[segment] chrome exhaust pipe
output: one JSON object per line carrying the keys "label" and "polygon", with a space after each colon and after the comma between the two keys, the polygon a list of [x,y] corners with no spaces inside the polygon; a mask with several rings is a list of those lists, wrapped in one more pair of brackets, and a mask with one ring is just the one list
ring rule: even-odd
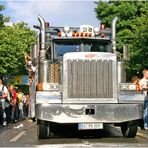
{"label": "chrome exhaust pipe", "polygon": [[113,53],[117,54],[116,53],[116,23],[118,19],[118,17],[114,17],[116,18],[113,18],[112,23],[112,45]]}
{"label": "chrome exhaust pipe", "polygon": [[40,29],[41,37],[41,41],[40,45],[41,43],[40,48],[40,60],[45,60],[46,59],[46,55],[45,42],[45,20],[43,18],[43,16],[42,18],[39,14],[38,19],[40,23]]}
{"label": "chrome exhaust pipe", "polygon": [[39,14],[38,19],[40,23],[41,39],[41,50],[45,50],[45,20],[43,18],[43,16],[42,18]]}

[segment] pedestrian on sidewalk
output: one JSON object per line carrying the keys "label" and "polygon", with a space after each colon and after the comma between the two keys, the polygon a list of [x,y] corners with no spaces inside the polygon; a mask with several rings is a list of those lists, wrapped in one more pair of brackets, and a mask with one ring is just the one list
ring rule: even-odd
{"label": "pedestrian on sidewalk", "polygon": [[16,92],[12,84],[11,86],[10,84],[9,88],[9,92],[11,99],[10,103],[11,115],[11,123],[15,123],[16,119],[15,120],[16,114],[16,105],[17,97]]}
{"label": "pedestrian on sidewalk", "polygon": [[24,113],[24,103],[26,103],[26,98],[21,89],[19,89],[18,92],[17,96],[18,100],[19,116],[19,120],[23,120],[25,118]]}
{"label": "pedestrian on sidewalk", "polygon": [[148,68],[145,68],[143,71],[143,78],[139,81],[140,89],[141,90],[143,91],[144,97],[145,98],[144,101],[144,111],[143,115],[144,125],[144,129],[147,130],[148,130]]}
{"label": "pedestrian on sidewalk", "polygon": [[28,119],[29,117],[29,111],[30,101],[30,97],[28,93],[26,96],[25,111],[26,113],[25,114]]}
{"label": "pedestrian on sidewalk", "polygon": [[6,116],[7,115],[6,112],[6,100],[8,97],[8,90],[6,86],[4,86],[2,81],[0,78],[0,101],[2,108],[2,120],[3,126],[6,126],[7,125]]}

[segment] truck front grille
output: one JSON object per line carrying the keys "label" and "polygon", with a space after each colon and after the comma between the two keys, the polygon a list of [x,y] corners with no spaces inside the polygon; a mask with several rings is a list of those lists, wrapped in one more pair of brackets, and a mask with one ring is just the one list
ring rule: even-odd
{"label": "truck front grille", "polygon": [[68,83],[67,87],[68,98],[113,98],[113,61],[111,60],[103,60],[99,59],[91,60],[83,60],[79,59],[79,60],[70,59],[66,61],[67,63],[67,75]]}

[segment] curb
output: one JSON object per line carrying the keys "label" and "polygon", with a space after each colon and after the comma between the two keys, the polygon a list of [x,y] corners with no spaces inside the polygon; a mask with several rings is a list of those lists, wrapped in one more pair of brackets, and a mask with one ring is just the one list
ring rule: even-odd
{"label": "curb", "polygon": [[143,133],[137,132],[137,136],[139,136],[143,138],[148,139],[148,135]]}

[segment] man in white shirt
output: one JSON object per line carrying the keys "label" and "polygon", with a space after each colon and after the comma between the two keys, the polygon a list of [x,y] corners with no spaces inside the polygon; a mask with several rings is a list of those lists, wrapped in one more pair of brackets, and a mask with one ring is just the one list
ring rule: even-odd
{"label": "man in white shirt", "polygon": [[144,127],[145,130],[148,130],[148,69],[144,69],[143,72],[143,78],[139,81],[140,89],[141,90],[142,90],[145,97],[144,104],[144,111],[143,115]]}
{"label": "man in white shirt", "polygon": [[147,96],[148,86],[148,70],[146,69],[144,69],[143,72],[143,78],[139,81],[140,89],[141,90],[143,90],[145,96]]}
{"label": "man in white shirt", "polygon": [[7,99],[8,95],[8,88],[7,90],[6,86],[4,86],[1,79],[0,80],[0,102],[2,106],[3,120],[3,126],[6,126],[7,125],[6,118],[6,114],[5,103],[5,99]]}

